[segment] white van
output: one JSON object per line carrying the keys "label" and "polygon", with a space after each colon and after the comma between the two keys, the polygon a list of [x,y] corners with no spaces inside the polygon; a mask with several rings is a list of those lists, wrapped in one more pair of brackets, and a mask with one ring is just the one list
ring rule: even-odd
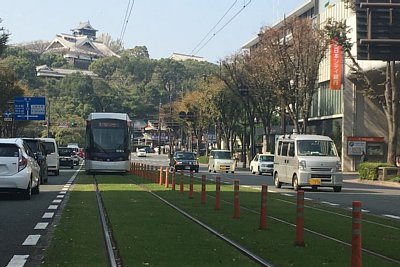
{"label": "white van", "polygon": [[275,145],[274,168],[274,182],[276,187],[279,188],[284,184],[289,184],[293,186],[294,190],[298,190],[302,187],[311,187],[315,189],[318,187],[332,187],[335,192],[340,192],[342,187],[342,179],[341,162],[334,143],[330,137],[318,135],[292,134],[280,136],[277,140]]}
{"label": "white van", "polygon": [[211,172],[224,171],[227,173],[229,172],[234,173],[235,169],[235,162],[231,155],[231,152],[228,150],[212,150],[210,153],[209,157],[208,166],[208,171]]}
{"label": "white van", "polygon": [[43,142],[45,146],[45,148],[47,152],[47,156],[48,172],[52,172],[56,175],[59,175],[59,159],[58,146],[55,139],[53,138],[40,138]]}

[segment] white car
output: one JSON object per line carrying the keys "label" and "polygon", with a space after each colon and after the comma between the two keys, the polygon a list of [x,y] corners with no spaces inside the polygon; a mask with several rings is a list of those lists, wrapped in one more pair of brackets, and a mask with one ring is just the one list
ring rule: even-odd
{"label": "white car", "polygon": [[250,163],[250,170],[253,174],[257,173],[262,176],[262,173],[266,173],[272,175],[273,175],[274,167],[274,155],[270,154],[257,154],[254,158]]}
{"label": "white car", "polygon": [[146,157],[147,155],[146,149],[144,148],[140,148],[142,149],[138,149],[137,154],[138,157]]}
{"label": "white car", "polygon": [[20,138],[0,138],[0,191],[15,192],[22,193],[22,198],[27,200],[31,198],[31,194],[39,194],[40,180],[40,167],[35,158],[33,153],[25,142],[25,141]]}

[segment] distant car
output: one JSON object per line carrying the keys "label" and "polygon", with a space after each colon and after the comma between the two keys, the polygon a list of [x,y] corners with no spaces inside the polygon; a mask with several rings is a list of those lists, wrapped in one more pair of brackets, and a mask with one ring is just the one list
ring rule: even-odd
{"label": "distant car", "polygon": [[195,154],[191,152],[181,151],[177,151],[179,152],[175,152],[173,156],[170,160],[170,168],[176,170],[174,171],[182,170],[186,170],[198,172],[199,170],[199,164]]}
{"label": "distant car", "polygon": [[44,144],[43,141],[37,138],[22,138],[27,144],[33,153],[40,167],[40,183],[43,184],[48,182],[48,166],[47,162],[46,149]]}
{"label": "distant car", "polygon": [[273,175],[274,167],[274,155],[270,154],[257,154],[250,163],[250,170],[253,174],[258,173],[260,176],[264,173],[268,174]]}
{"label": "distant car", "polygon": [[40,188],[40,167],[37,161],[35,160],[34,155],[24,140],[20,138],[0,138],[0,191],[5,192],[18,192],[22,193],[22,198],[27,200],[31,198],[31,194],[39,194]]}
{"label": "distant car", "polygon": [[149,147],[145,147],[146,153],[155,153],[155,150],[153,148]]}
{"label": "distant car", "polygon": [[59,156],[59,160],[60,166],[66,166],[71,168],[72,169],[74,168],[74,164],[73,155],[76,155],[73,149],[73,148],[64,147],[60,147],[58,148]]}
{"label": "distant car", "polygon": [[138,157],[146,157],[147,155],[146,149],[144,148],[140,148],[142,149],[138,149],[137,154]]}

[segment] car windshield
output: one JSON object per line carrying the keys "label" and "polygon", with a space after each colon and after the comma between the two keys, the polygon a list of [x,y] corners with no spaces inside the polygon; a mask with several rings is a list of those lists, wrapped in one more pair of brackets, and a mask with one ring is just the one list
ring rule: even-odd
{"label": "car windshield", "polygon": [[215,151],[214,156],[215,159],[231,159],[231,153],[228,151]]}
{"label": "car windshield", "polygon": [[71,148],[59,148],[59,155],[62,156],[71,156],[73,153],[73,149]]}
{"label": "car windshield", "polygon": [[273,162],[274,160],[274,156],[265,155],[261,155],[260,157],[260,161],[269,162]]}
{"label": "car windshield", "polygon": [[336,157],[338,156],[336,148],[333,142],[334,141],[324,140],[301,140],[297,141],[297,147],[298,155],[301,156],[325,156]]}
{"label": "car windshield", "polygon": [[175,157],[176,159],[180,159],[193,160],[195,159],[195,157],[193,153],[177,153]]}
{"label": "car windshield", "polygon": [[39,152],[38,144],[37,142],[39,141],[33,140],[25,140],[25,141],[28,146],[34,153]]}

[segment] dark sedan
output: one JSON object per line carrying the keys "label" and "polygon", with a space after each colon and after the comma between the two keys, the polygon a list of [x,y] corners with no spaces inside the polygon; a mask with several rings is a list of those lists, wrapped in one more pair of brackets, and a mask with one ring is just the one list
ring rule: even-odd
{"label": "dark sedan", "polygon": [[71,168],[72,170],[74,167],[74,162],[73,155],[75,155],[73,148],[65,147],[59,147],[58,150],[59,154],[59,158],[60,166],[66,166]]}
{"label": "dark sedan", "polygon": [[186,170],[198,172],[199,170],[199,164],[195,154],[191,152],[187,152],[177,151],[179,152],[175,152],[173,158],[170,159],[170,167],[176,171],[181,170]]}

